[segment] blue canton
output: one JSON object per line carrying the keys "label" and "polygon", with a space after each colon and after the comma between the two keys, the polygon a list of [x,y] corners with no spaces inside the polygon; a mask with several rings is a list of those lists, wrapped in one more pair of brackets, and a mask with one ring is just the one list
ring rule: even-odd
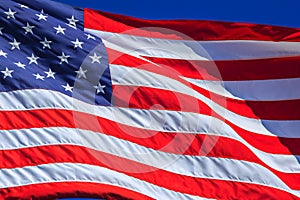
{"label": "blue canton", "polygon": [[111,104],[112,86],[106,50],[100,38],[84,32],[83,23],[83,10],[51,1],[21,0],[6,0],[0,3],[0,92],[6,92],[18,90],[37,89],[53,90],[75,98],[91,104],[110,106]]}

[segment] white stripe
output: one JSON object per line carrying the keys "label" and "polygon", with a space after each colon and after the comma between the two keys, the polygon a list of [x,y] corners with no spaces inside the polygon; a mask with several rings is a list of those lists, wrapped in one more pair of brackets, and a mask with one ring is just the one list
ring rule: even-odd
{"label": "white stripe", "polygon": [[105,168],[91,165],[75,163],[56,163],[54,164],[47,164],[35,166],[30,166],[22,168],[6,169],[0,169],[0,188],[4,188],[20,186],[24,186],[34,184],[50,183],[61,182],[88,182],[106,184],[119,187],[128,189],[145,195],[157,199],[207,199],[191,195],[181,193],[166,189],[155,185],[112,170]]}
{"label": "white stripe", "polygon": [[[72,98],[58,92],[39,89],[34,89],[32,90],[26,90],[0,93],[0,110],[21,110],[55,108],[71,110],[75,110],[92,114],[124,124],[140,128],[152,129],[154,130],[167,132],[169,131],[198,133],[207,130],[209,131],[205,133],[210,133],[213,127],[229,126],[214,117],[209,117],[206,124],[211,126],[212,123],[218,123],[213,126],[203,127],[200,126],[202,122],[207,116],[201,114],[175,111],[164,111],[160,115],[164,118],[163,122],[159,122],[158,125],[151,123],[155,118],[157,110],[144,110],[120,108],[116,107],[112,108],[106,107],[96,107]],[[281,120],[260,120],[248,118],[238,115],[216,104],[210,100],[180,83],[177,83],[171,87],[172,83],[166,87],[161,84],[159,88],[165,89],[169,87],[171,91],[175,91],[190,95],[191,93],[212,108],[219,114],[231,122],[244,129],[255,133],[272,136],[277,136],[291,138],[300,138],[299,134],[300,120],[285,121]],[[172,126],[164,127],[164,122],[168,122]],[[171,124],[176,118],[179,123],[172,125]],[[144,84],[136,83],[136,85],[141,86]],[[165,120],[167,116],[169,121]],[[122,79],[123,85],[125,80]]]}
{"label": "white stripe", "polygon": [[207,41],[177,40],[164,39],[143,37],[123,34],[107,32],[90,29],[86,29],[84,30],[103,39],[105,46],[133,56],[142,56],[177,59],[192,60],[235,60],[250,59],[269,58],[293,56],[300,56],[300,42],[284,42],[262,41],[239,40]]}
{"label": "white stripe", "polygon": [[[9,131],[1,131],[0,137],[3,142],[1,145],[1,150],[24,148],[54,144],[54,145],[69,144],[83,146],[120,157],[168,171],[177,174],[200,178],[209,178],[241,182],[253,183],[261,185],[265,185],[281,189],[296,194],[300,195],[300,192],[292,190],[281,180],[266,168],[255,163],[239,160],[199,156],[178,155],[162,152],[141,146],[131,142],[106,135],[84,130],[65,128],[38,128],[36,129],[29,129]],[[98,156],[99,161],[106,163]],[[284,165],[290,165],[290,163],[281,163]],[[252,173],[254,172],[259,173],[259,175]],[[138,168],[136,171],[143,170]],[[126,170],[125,168],[118,170]]]}
{"label": "white stripe", "polygon": [[[29,108],[41,109],[46,108],[55,108],[73,110],[91,114],[123,124],[143,129],[147,129],[156,131],[167,132],[194,133],[213,133],[217,135],[226,136],[241,142],[251,150],[262,162],[279,171],[290,173],[300,172],[300,166],[298,160],[300,157],[296,157],[292,155],[279,155],[266,153],[255,148],[248,143],[235,132],[232,128],[222,121],[213,117],[194,113],[170,111],[130,109],[126,108],[106,107],[90,105],[57,92],[46,91],[44,90],[29,90],[25,91],[16,91],[8,93],[0,93],[0,100],[4,94],[6,101],[0,104],[0,109],[7,110],[8,106],[12,110],[25,110]],[[95,124],[91,125],[99,125],[97,119],[95,119]],[[74,115],[75,124],[80,118],[76,120],[76,115]],[[22,144],[23,140],[19,140],[17,144]],[[15,95],[15,99],[11,97]],[[289,166],[285,164],[289,162]],[[56,101],[58,104],[54,105]],[[23,102],[19,102],[20,99]]]}
{"label": "white stripe", "polygon": [[300,99],[300,90],[296,86],[300,85],[300,78],[287,79],[265,80],[238,81],[208,81],[196,79],[186,78],[182,77],[183,79],[202,88],[223,96],[235,99],[251,100],[266,101],[289,100],[294,99]]}
{"label": "white stripe", "polygon": [[[285,120],[261,120],[245,117],[229,110],[217,104],[211,99],[208,98],[184,84],[171,78],[147,71],[144,70],[117,65],[110,65],[113,85],[124,85],[141,86],[162,89],[176,92],[188,95],[196,98],[203,102],[207,105],[218,114],[234,124],[248,131],[265,135],[285,137],[295,138],[299,138],[299,134],[300,120],[295,120],[291,121]],[[276,129],[273,126],[279,127],[285,127],[284,131]],[[224,104],[226,104],[224,98]],[[294,126],[288,126],[292,124]],[[222,99],[218,99],[219,101]]]}

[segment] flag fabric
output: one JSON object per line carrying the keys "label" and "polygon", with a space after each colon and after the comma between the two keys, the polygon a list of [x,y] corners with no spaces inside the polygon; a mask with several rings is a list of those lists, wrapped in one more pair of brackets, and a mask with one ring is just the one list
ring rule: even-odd
{"label": "flag fabric", "polygon": [[66,197],[96,197],[110,199],[300,199],[300,89],[300,29],[251,24],[193,20],[145,20],[88,9],[76,8],[47,0],[7,0],[0,3],[0,199],[50,199]]}

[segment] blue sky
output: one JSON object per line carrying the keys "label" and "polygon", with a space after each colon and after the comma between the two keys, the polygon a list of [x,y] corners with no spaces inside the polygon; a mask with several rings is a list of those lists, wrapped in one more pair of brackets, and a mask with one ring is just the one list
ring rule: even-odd
{"label": "blue sky", "polygon": [[185,19],[205,19],[229,21],[250,22],[264,24],[277,25],[295,27],[300,27],[300,0],[253,0],[249,1],[235,0],[183,0],[185,1],[168,0],[119,0],[55,0],[72,5],[83,7],[87,7],[110,12],[134,16],[137,17],[152,19],[174,19],[178,18]]}
{"label": "blue sky", "polygon": [[132,16],[141,18],[152,19],[202,19],[227,21],[246,22],[263,24],[296,27],[300,27],[300,0],[253,0],[249,1],[235,0],[183,0],[185,1],[168,0],[118,0],[55,0],[57,1],[76,6],[91,8],[104,11]]}

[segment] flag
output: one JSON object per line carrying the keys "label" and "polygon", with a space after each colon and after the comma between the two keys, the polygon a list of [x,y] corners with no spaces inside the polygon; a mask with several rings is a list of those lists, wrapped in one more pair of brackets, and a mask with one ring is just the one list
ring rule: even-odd
{"label": "flag", "polygon": [[300,199],[300,134],[300,67],[300,29],[251,24],[195,20],[145,20],[88,9],[76,8],[47,0],[9,0],[0,2],[0,152],[0,199],[50,199],[66,197],[96,197],[110,199]]}

